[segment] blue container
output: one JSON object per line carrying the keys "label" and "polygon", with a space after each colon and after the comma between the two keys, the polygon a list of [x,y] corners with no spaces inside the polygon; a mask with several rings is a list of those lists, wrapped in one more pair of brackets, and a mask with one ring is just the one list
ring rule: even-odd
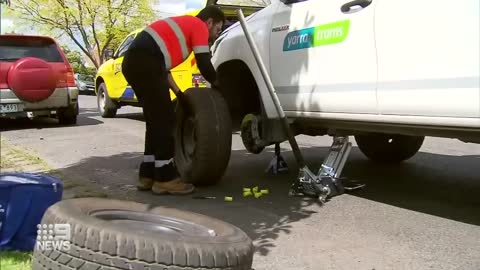
{"label": "blue container", "polygon": [[37,225],[41,223],[41,220],[47,208],[54,204],[62,199],[63,189],[63,183],[58,179],[54,177],[42,174],[24,173],[2,173],[0,176],[0,250],[9,250],[32,251],[35,245],[37,234]]}

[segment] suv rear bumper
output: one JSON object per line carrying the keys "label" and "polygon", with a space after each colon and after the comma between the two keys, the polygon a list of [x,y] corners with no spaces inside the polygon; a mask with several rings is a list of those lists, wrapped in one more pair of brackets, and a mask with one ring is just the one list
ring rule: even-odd
{"label": "suv rear bumper", "polygon": [[25,114],[28,112],[36,112],[38,113],[42,111],[50,112],[50,111],[58,109],[67,107],[78,102],[78,97],[79,91],[77,87],[68,87],[64,88],[57,88],[50,97],[42,101],[33,103],[24,101],[19,99],[12,90],[8,89],[0,89],[0,104],[4,105],[11,104],[17,104],[19,110],[16,112],[6,112],[0,113],[0,116],[6,115],[19,114]]}

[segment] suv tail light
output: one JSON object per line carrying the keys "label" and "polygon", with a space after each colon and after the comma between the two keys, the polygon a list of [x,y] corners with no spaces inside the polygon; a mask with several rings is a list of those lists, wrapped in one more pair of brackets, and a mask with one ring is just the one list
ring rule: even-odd
{"label": "suv tail light", "polygon": [[72,87],[76,87],[74,75],[74,71],[72,67],[68,65],[65,65],[65,70],[64,68],[62,72],[62,76],[63,78],[58,80],[57,84],[57,88]]}
{"label": "suv tail light", "polygon": [[72,67],[71,66],[67,66],[66,73],[66,79],[67,87],[75,87],[76,85],[74,75],[74,71]]}

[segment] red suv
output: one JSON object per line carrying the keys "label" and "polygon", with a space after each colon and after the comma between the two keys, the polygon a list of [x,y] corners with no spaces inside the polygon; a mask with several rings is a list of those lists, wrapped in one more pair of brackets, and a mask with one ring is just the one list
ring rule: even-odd
{"label": "red suv", "polygon": [[56,115],[60,124],[76,124],[78,112],[78,89],[75,82],[73,69],[55,40],[49,37],[41,36],[15,35],[0,35],[0,117],[8,117],[13,118],[20,117],[49,116]]}

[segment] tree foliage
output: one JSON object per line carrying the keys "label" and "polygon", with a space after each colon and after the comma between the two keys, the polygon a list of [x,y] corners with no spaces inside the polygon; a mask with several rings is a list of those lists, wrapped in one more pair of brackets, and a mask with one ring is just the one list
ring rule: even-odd
{"label": "tree foliage", "polygon": [[10,0],[0,0],[0,5],[3,4],[10,6],[10,2],[11,4]]}
{"label": "tree foliage", "polygon": [[71,50],[65,46],[62,46],[62,49],[65,54],[75,73],[90,75],[94,76],[96,72],[95,68],[89,67],[87,67],[81,53],[77,51],[73,50]]}
{"label": "tree foliage", "polygon": [[148,23],[156,18],[152,6],[152,0],[16,0],[11,2],[11,11],[15,17],[33,26],[40,31],[49,35],[65,35],[78,46],[78,47],[90,60],[97,69],[103,62],[102,56],[106,48],[115,48],[128,33],[138,28],[143,27]]}

